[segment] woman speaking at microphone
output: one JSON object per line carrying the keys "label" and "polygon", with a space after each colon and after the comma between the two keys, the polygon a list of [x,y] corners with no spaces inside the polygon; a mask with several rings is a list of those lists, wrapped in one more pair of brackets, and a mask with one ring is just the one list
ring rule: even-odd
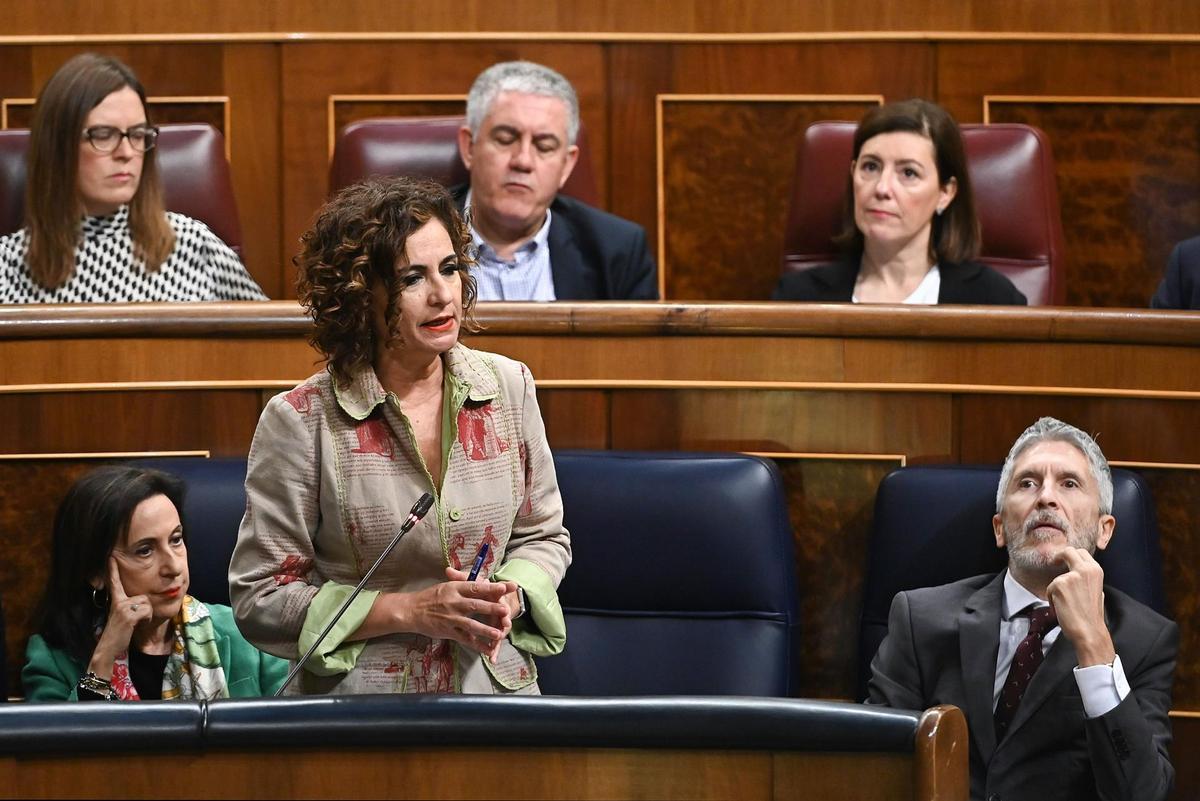
{"label": "woman speaking at microphone", "polygon": [[[263,650],[294,660],[307,652],[399,529],[414,501],[427,492],[435,498],[432,509],[399,543],[306,662],[287,693],[455,692],[476,693],[537,693],[535,656],[557,654],[565,643],[565,626],[555,592],[571,558],[558,486],[531,375],[523,364],[460,344],[460,330],[472,328],[475,288],[470,272],[470,236],[446,191],[435,183],[388,177],[345,188],[321,210],[297,258],[300,300],[315,322],[309,341],[324,355],[328,368],[269,402],[260,419],[248,459],[247,508],[230,568],[230,594],[239,626]],[[477,580],[468,581],[468,571],[484,544],[488,546]]]}

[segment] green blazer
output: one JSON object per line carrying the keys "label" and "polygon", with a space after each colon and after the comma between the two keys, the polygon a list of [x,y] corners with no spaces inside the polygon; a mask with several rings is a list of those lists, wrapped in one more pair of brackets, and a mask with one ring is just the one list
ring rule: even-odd
{"label": "green blazer", "polygon": [[[221,665],[224,671],[230,696],[237,699],[273,695],[287,674],[288,664],[285,660],[263,653],[246,641],[236,626],[230,606],[206,604],[211,618]],[[32,635],[27,646],[26,659],[21,675],[26,701],[54,701],[77,700],[77,683],[86,670],[86,664],[75,660],[60,649],[50,647],[40,635]]]}

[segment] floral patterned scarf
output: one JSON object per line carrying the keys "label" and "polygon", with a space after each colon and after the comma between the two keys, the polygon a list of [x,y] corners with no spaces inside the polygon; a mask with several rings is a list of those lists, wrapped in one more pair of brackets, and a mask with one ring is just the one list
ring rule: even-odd
{"label": "floral patterned scarf", "polygon": [[[229,694],[220,660],[210,613],[205,605],[189,595],[185,595],[180,611],[173,620],[174,644],[163,675],[162,700],[228,698]],[[130,678],[127,652],[122,652],[114,662],[111,683],[119,698],[124,701],[141,700]]]}

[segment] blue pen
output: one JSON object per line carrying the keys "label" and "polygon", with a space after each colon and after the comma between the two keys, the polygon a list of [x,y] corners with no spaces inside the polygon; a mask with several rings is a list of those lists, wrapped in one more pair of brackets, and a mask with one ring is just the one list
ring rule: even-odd
{"label": "blue pen", "polygon": [[468,576],[467,581],[474,581],[478,576],[485,562],[489,549],[489,543],[485,542],[480,546],[471,569]]}

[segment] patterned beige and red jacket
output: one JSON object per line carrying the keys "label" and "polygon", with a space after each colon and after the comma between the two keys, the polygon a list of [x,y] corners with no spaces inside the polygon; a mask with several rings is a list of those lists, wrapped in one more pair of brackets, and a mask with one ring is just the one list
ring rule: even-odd
{"label": "patterned beige and red jacket", "polygon": [[[267,652],[294,660],[310,646],[396,532],[416,499],[425,491],[435,495],[435,507],[400,542],[288,690],[292,693],[444,692],[537,692],[534,655],[560,651],[566,636],[555,591],[572,558],[555,471],[536,397],[533,379],[525,365],[499,355],[475,351],[460,344],[444,355],[446,401],[442,436],[444,481],[439,491],[426,468],[397,399],[384,390],[372,368],[365,369],[341,389],[326,370],[267,403],[258,425],[248,459],[247,507],[230,567],[230,594],[237,621],[246,638]],[[516,621],[495,665],[451,641],[401,633],[352,644],[344,639],[360,626],[379,592],[413,592],[445,580],[444,566],[466,569],[485,540],[491,549],[482,574],[518,582],[524,589],[530,614]]]}

